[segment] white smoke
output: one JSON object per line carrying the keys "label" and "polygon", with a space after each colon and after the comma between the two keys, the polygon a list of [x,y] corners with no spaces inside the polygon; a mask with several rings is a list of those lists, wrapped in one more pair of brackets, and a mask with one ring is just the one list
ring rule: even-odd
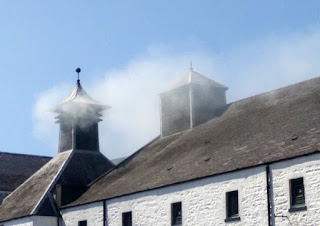
{"label": "white smoke", "polygon": [[33,133],[35,137],[42,141],[47,143],[51,149],[50,153],[45,153],[45,155],[55,155],[58,149],[58,126],[54,123],[56,114],[52,110],[55,105],[63,100],[69,93],[73,88],[70,83],[69,85],[62,85],[51,88],[43,92],[36,95],[36,102],[33,108]]}
{"label": "white smoke", "polygon": [[[318,61],[320,57],[320,33],[317,29],[304,34],[295,34],[278,36],[274,35],[264,39],[244,44],[238,48],[220,55],[201,50],[173,54],[165,48],[150,48],[145,55],[131,60],[125,67],[108,69],[104,76],[98,75],[96,80],[90,84],[81,83],[85,90],[94,98],[112,107],[104,116],[104,121],[100,123],[100,141],[101,151],[110,159],[129,155],[158,135],[160,131],[159,118],[159,99],[158,95],[167,85],[178,77],[183,75],[188,69],[190,60],[193,60],[194,70],[229,87],[227,94],[228,102],[236,100],[259,93],[295,83],[316,76],[320,71],[320,65]],[[72,91],[73,87],[69,84],[49,89],[38,95],[34,108],[34,133],[36,137],[53,145],[50,146],[57,148],[58,128],[53,123],[53,115],[47,110],[61,101]]]}

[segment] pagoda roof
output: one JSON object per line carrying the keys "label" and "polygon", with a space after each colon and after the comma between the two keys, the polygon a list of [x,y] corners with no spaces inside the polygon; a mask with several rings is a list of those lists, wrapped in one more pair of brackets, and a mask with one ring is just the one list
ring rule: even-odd
{"label": "pagoda roof", "polygon": [[81,85],[79,80],[78,80],[75,87],[69,96],[58,105],[56,106],[54,110],[59,113],[63,111],[64,107],[64,106],[75,105],[87,105],[92,106],[95,110],[100,111],[110,108],[110,107],[96,100],[87,94],[87,93],[83,88]]}

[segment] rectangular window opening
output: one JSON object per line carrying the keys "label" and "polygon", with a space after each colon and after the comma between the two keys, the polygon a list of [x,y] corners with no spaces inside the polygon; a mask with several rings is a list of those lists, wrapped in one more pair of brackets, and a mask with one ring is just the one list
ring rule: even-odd
{"label": "rectangular window opening", "polygon": [[87,220],[82,220],[84,221],[79,221],[78,224],[78,226],[87,226]]}
{"label": "rectangular window opening", "polygon": [[129,212],[122,213],[122,226],[132,226],[132,213],[131,211]]}
{"label": "rectangular window opening", "polygon": [[305,210],[306,209],[305,202],[305,195],[304,186],[303,177],[299,178],[293,179],[290,180],[290,209],[289,211]]}
{"label": "rectangular window opening", "polygon": [[239,213],[238,195],[238,190],[234,191],[231,191],[226,193],[226,222],[229,221],[240,220]]}
{"label": "rectangular window opening", "polygon": [[180,202],[176,202],[178,203],[172,203],[171,206],[171,214],[172,222],[172,226],[182,225],[182,203]]}

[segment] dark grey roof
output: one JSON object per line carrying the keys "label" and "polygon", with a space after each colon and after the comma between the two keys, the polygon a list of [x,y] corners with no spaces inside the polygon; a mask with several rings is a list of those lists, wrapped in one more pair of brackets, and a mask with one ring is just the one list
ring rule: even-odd
{"label": "dark grey roof", "polygon": [[18,154],[0,152],[0,191],[10,191],[10,192],[14,190],[32,175],[44,165],[51,159],[51,157],[39,156],[32,155]]}
{"label": "dark grey roof", "polygon": [[209,85],[227,90],[229,88],[215,81],[204,76],[197,72],[192,69],[190,69],[186,74],[179,78],[167,87],[162,93],[165,92],[178,88],[191,84],[205,85],[205,86]]}
{"label": "dark grey roof", "polygon": [[120,164],[112,171],[93,183],[89,190],[69,206],[72,206],[125,195],[182,182],[219,174],[290,158],[314,152],[320,149],[320,77],[235,102],[229,105],[227,110],[219,117],[213,119],[191,130],[178,134],[154,140]]}
{"label": "dark grey roof", "polygon": [[59,183],[66,185],[79,185],[86,186],[98,177],[112,168],[114,168],[114,164],[101,153],[96,151],[91,151],[75,150],[73,155],[64,171],[59,179]]}
{"label": "dark grey roof", "polygon": [[[5,199],[0,207],[0,221],[6,221],[15,218],[32,215],[38,215],[55,216],[59,214],[56,210],[56,206],[53,202],[52,193],[54,192],[56,184],[61,184],[64,186],[72,186],[85,187],[104,173],[114,167],[114,166],[104,155],[99,152],[79,150],[71,150],[69,151],[61,152],[45,165],[14,191]],[[73,201],[79,197],[79,191],[73,191],[67,198]]]}
{"label": "dark grey roof", "polygon": [[54,183],[58,178],[61,171],[66,164],[67,161],[71,155],[72,151],[67,151],[58,154],[39,170],[26,181],[15,190],[11,194],[5,198],[0,208],[0,221],[5,221],[11,219],[27,216],[35,214],[41,205],[46,199],[47,194],[54,185]]}

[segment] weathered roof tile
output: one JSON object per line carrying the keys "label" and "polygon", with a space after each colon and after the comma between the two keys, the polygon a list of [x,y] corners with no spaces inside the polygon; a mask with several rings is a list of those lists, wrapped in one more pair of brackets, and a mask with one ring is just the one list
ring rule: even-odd
{"label": "weathered roof tile", "polygon": [[0,152],[0,191],[10,191],[10,192],[14,190],[32,175],[44,165],[51,159],[51,157],[41,156],[30,155],[10,153]]}
{"label": "weathered roof tile", "polygon": [[65,165],[70,156],[73,151],[66,151],[59,154],[53,158],[44,166],[33,175],[26,181],[15,190],[8,196],[4,200],[0,208],[0,221],[5,221],[11,219],[27,216],[34,214],[40,205],[45,199],[46,195],[51,188],[54,183],[54,181],[58,179],[59,174]]}
{"label": "weathered roof tile", "polygon": [[177,134],[157,139],[144,147],[119,165],[112,171],[93,183],[89,190],[69,206],[79,205],[100,200],[116,197],[173,184],[228,172],[236,170],[286,159],[315,152],[320,149],[320,77],[307,81],[248,98],[229,104],[227,110],[219,117],[213,119],[193,129]]}

